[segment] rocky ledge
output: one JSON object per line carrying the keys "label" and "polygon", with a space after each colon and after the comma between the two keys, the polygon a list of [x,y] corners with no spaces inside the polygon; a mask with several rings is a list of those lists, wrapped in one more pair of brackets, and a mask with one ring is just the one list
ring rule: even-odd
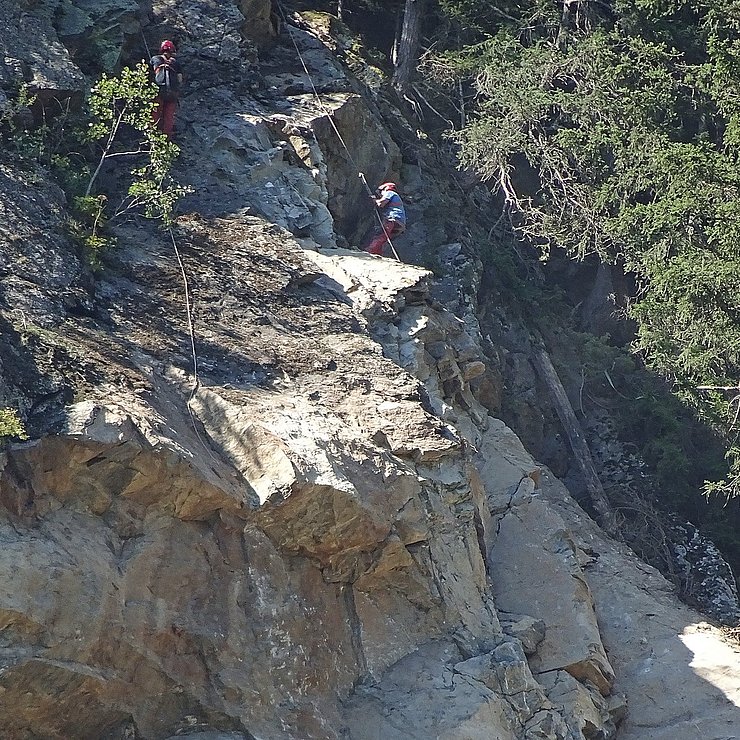
{"label": "rocky ledge", "polygon": [[[0,450],[0,718],[5,736],[16,738],[276,738],[523,739],[728,737],[737,723],[740,687],[737,649],[677,599],[666,580],[604,534],[491,411],[498,388],[487,367],[471,295],[421,269],[337,247],[363,230],[355,205],[361,189],[326,117],[332,113],[354,158],[383,174],[401,166],[400,151],[369,101],[355,90],[319,33],[295,29],[322,90],[319,106],[280,41],[262,72],[250,66],[242,5],[224,3],[214,24],[212,4],[193,0],[155,1],[150,32],[176,31],[190,44],[201,81],[185,99],[182,174],[198,188],[169,238],[143,221],[117,227],[118,247],[94,279],[64,232],[64,196],[42,176],[5,164],[0,172],[0,348],[0,405],[19,408],[32,438]],[[222,58],[238,59],[239,81],[206,84]],[[252,90],[250,72],[291,86],[290,97]],[[452,238],[435,245],[454,262],[461,251]],[[424,183],[420,168],[405,167],[409,183]],[[406,237],[420,247],[421,226]]]}

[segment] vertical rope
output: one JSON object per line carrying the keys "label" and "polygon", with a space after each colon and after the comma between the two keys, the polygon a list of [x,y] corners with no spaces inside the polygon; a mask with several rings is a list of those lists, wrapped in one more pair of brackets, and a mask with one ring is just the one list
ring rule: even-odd
{"label": "vertical rope", "polygon": [[[369,187],[363,173],[359,169],[359,167],[336,125],[333,119],[333,115],[326,107],[321,99],[292,31],[286,14],[280,0],[277,0],[276,4],[293,45],[320,109],[325,115],[342,146],[346,152],[349,160],[354,168],[362,179],[369,194],[372,196],[372,192]],[[374,211],[383,233],[386,233],[386,238],[395,258],[400,262],[400,258],[394,246],[392,241],[385,231],[382,218],[376,205]]]}
{"label": "vertical rope", "polygon": [[194,385],[188,400],[188,405],[197,391],[200,383],[198,372],[198,362],[195,341],[194,327],[192,319],[192,315],[189,286],[186,270],[173,233],[172,228],[168,225],[168,231],[180,269],[184,287],[187,322],[190,341],[193,365]]}
{"label": "vertical rope", "polygon": [[197,422],[191,404],[200,386],[196,345],[189,286],[185,265],[177,245],[172,228],[168,225],[168,231],[177,261],[180,268],[184,289],[187,324],[190,341],[193,369],[194,382],[186,404],[194,433],[202,446],[212,460],[217,461],[218,459],[206,443],[198,429]]}

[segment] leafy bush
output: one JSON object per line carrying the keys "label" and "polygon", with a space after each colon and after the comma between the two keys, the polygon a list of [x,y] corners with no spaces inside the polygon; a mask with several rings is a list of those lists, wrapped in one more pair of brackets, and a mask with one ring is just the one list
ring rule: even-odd
{"label": "leafy bush", "polygon": [[[173,221],[177,200],[190,189],[175,183],[170,173],[180,149],[155,127],[153,117],[158,88],[150,81],[147,65],[143,62],[134,67],[125,68],[117,75],[104,75],[92,89],[85,109],[74,112],[69,101],[57,103],[58,109],[43,109],[41,125],[33,125],[30,108],[36,102],[24,86],[0,112],[0,135],[5,153],[11,156],[15,164],[41,165],[49,171],[65,191],[71,206],[71,216],[68,224],[70,235],[79,243],[92,266],[99,267],[104,250],[114,244],[114,239],[105,232],[105,226],[128,214],[137,213],[169,224]],[[128,171],[129,180],[122,198],[114,199],[111,193],[95,192],[98,179],[105,165],[124,158],[135,163]]]}
{"label": "leafy bush", "polygon": [[16,411],[10,408],[0,408],[0,443],[7,438],[15,438],[23,440],[29,439],[22,422]]}

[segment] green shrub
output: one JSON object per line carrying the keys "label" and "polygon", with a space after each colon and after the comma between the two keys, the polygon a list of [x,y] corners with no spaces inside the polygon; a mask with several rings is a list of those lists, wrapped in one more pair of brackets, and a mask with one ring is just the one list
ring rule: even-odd
{"label": "green shrub", "polygon": [[15,410],[10,408],[0,408],[0,443],[7,438],[17,438],[23,440],[29,439],[23,424]]}

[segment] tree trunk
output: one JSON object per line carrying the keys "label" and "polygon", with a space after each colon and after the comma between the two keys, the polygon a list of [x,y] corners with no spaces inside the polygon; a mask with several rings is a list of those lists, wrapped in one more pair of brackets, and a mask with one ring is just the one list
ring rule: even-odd
{"label": "tree trunk", "polygon": [[564,388],[553,366],[548,353],[543,347],[534,347],[534,363],[539,376],[550,392],[559,419],[565,431],[578,466],[585,480],[586,488],[601,526],[606,532],[615,535],[617,531],[616,518],[596,472],[592,457],[580,425]]}
{"label": "tree trunk", "polygon": [[397,47],[396,57],[394,61],[395,69],[392,82],[396,90],[402,95],[406,92],[417,63],[421,37],[421,27],[426,0],[405,0],[405,5],[401,37]]}
{"label": "tree trunk", "polygon": [[571,33],[577,29],[582,32],[590,31],[594,26],[599,15],[596,9],[596,4],[594,3],[582,0],[562,0],[563,4],[563,8],[556,40],[556,44],[557,48],[564,50],[568,44]]}

